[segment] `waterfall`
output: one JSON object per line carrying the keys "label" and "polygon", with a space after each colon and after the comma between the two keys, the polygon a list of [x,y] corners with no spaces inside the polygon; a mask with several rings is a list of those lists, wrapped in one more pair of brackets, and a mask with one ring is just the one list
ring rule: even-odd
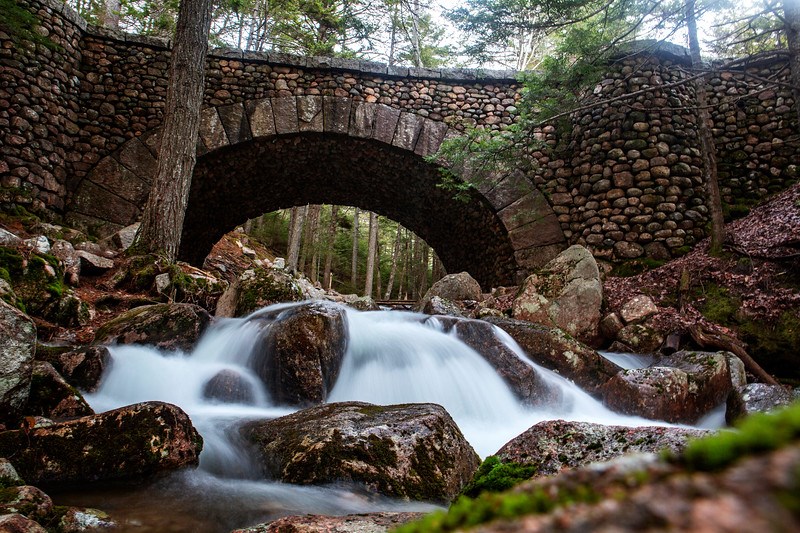
{"label": "waterfall", "polygon": [[[296,512],[337,513],[376,510],[425,508],[423,504],[370,499],[368,503],[339,488],[295,487],[258,480],[258,470],[237,440],[235,428],[241,421],[276,417],[290,413],[294,409],[274,404],[263,384],[249,364],[270,321],[281,320],[281,311],[300,304],[280,304],[239,319],[225,319],[210,326],[192,353],[163,352],[151,347],[131,345],[109,347],[112,360],[96,392],[85,397],[97,412],[140,402],[157,400],[176,404],[188,413],[205,442],[198,471],[178,475],[181,490],[201,490],[204,496],[196,501],[206,513],[218,506],[220,514],[238,506],[229,504],[233,494],[241,502],[266,498]],[[399,312],[360,312],[347,309],[348,346],[336,384],[329,395],[328,402],[358,400],[383,405],[403,403],[432,402],[444,406],[481,457],[490,454],[535,423],[555,418],[623,425],[651,425],[655,422],[613,413],[564,378],[531,362],[508,334],[495,327],[495,335],[561,392],[559,404],[536,409],[523,405],[483,357],[425,315]],[[224,370],[236,376],[249,392],[239,403],[222,403],[203,394],[207,382]],[[164,485],[161,494],[170,494],[175,485]]]}

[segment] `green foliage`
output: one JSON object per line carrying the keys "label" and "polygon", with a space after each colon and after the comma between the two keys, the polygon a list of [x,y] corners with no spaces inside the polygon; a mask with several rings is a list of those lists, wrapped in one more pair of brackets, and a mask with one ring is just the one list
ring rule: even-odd
{"label": "green foliage", "polygon": [[738,426],[738,431],[722,431],[715,435],[690,442],[683,452],[673,460],[693,470],[706,471],[719,470],[728,466],[743,456],[776,450],[800,438],[800,402],[796,402],[790,406],[768,413],[758,413],[745,418]]}
{"label": "green foliage", "polygon": [[657,268],[664,265],[667,261],[645,257],[624,262],[618,265],[612,270],[611,275],[618,277],[629,277],[640,274],[646,271]]}
{"label": "green foliage", "polygon": [[511,488],[521,482],[531,478],[536,471],[536,467],[529,465],[523,465],[512,462],[502,463],[497,456],[489,456],[483,461],[470,482],[462,489],[461,494],[468,497],[475,497],[484,492],[500,492]]}
{"label": "green foliage", "polygon": [[16,0],[0,0],[0,29],[8,33],[16,43],[29,42],[42,45],[50,49],[55,50],[61,48],[53,42],[38,32],[38,28],[40,24],[39,19],[31,12],[17,4]]}
{"label": "green foliage", "polygon": [[738,310],[741,306],[741,300],[737,297],[731,294],[729,290],[716,284],[711,283],[704,286],[700,295],[705,300],[700,307],[701,313],[709,320],[715,323],[723,325],[731,325],[734,321]]}

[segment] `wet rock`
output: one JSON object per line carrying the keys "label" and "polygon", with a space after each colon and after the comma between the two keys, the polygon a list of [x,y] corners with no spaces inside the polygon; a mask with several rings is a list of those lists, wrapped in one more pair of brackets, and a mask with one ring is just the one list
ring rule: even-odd
{"label": "wet rock", "polygon": [[726,353],[680,351],[660,359],[658,366],[622,371],[604,386],[604,402],[611,408],[619,412],[678,423],[692,423],[725,400],[732,388]]}
{"label": "wet rock", "polygon": [[481,288],[477,281],[466,272],[447,275],[435,282],[418,303],[415,309],[423,313],[433,297],[437,297],[452,302],[456,302],[465,300],[480,301],[482,298]]}
{"label": "wet rock", "polygon": [[66,351],[53,349],[42,349],[41,345],[37,352],[37,358],[49,362],[64,379],[71,385],[85,391],[92,392],[96,390],[105,369],[111,361],[107,346],[88,346]]}
{"label": "wet rock", "polygon": [[69,507],[63,513],[58,521],[58,531],[61,533],[72,533],[95,532],[102,529],[115,529],[120,525],[106,513],[97,509]]}
{"label": "wet rock", "polygon": [[624,324],[618,314],[612,312],[605,316],[600,322],[599,327],[600,334],[607,339],[615,339],[618,333],[624,326]]}
{"label": "wet rock", "polygon": [[77,252],[69,241],[61,240],[56,240],[51,249],[51,254],[61,261],[64,271],[64,277],[68,284],[72,286],[78,286],[80,279],[81,262]]}
{"label": "wet rock", "polygon": [[18,513],[8,514],[0,515],[0,530],[4,533],[47,533],[47,530],[37,522],[26,517]]}
{"label": "wet rock", "polygon": [[0,299],[0,360],[2,364],[0,368],[0,422],[16,418],[19,414],[27,401],[31,382],[36,339],[36,328],[32,320],[26,315]]}
{"label": "wet rock", "polygon": [[243,316],[259,309],[275,303],[300,301],[304,299],[303,292],[292,275],[284,270],[274,268],[268,269],[247,270],[239,277],[239,286],[237,295],[235,316]]}
{"label": "wet rock", "polygon": [[312,515],[297,515],[284,517],[269,523],[232,531],[231,533],[311,533],[315,532],[336,533],[385,533],[405,523],[422,518],[425,513],[417,512],[378,512],[338,516]]}
{"label": "wet rock", "polygon": [[264,329],[260,345],[252,363],[253,367],[266,386],[273,400],[278,403],[293,405],[309,405],[323,402],[336,382],[347,345],[347,323],[345,311],[335,304],[320,301],[295,306],[274,312],[253,315],[250,320],[263,325]]}
{"label": "wet rock", "polygon": [[53,510],[53,503],[50,497],[38,488],[26,485],[10,487],[0,490],[0,514],[6,514],[17,513],[33,520],[41,520],[47,517]]}
{"label": "wet rock", "polygon": [[243,436],[258,448],[265,475],[275,479],[296,484],[323,484],[338,481],[362,484],[372,491],[389,496],[428,501],[445,502],[455,497],[477,468],[479,459],[450,416],[441,406],[434,404],[415,404],[380,406],[359,402],[347,402],[318,406],[276,419],[246,424],[241,430]]}
{"label": "wet rock", "polygon": [[560,390],[552,386],[532,366],[521,359],[498,335],[507,335],[504,331],[496,329],[494,325],[482,320],[456,319],[445,316],[436,316],[431,318],[440,322],[446,332],[454,332],[457,337],[477,352],[494,368],[497,373],[509,386],[518,398],[528,405],[537,406],[556,405],[560,400]]}
{"label": "wet rock", "polygon": [[424,306],[419,311],[423,313],[433,315],[445,315],[455,317],[464,317],[461,308],[455,303],[437,296],[433,296],[425,302]]}
{"label": "wet rock", "polygon": [[361,311],[374,311],[381,310],[373,298],[365,296],[361,297],[354,294],[346,295],[342,298],[343,303],[349,307]]}
{"label": "wet rock", "polygon": [[599,271],[596,261],[587,249],[579,245],[573,245],[544,266],[541,270],[527,278],[521,287],[512,307],[512,316],[517,319],[559,328],[584,341],[590,341],[596,339],[600,317],[600,309],[603,297]]}
{"label": "wet rock", "polygon": [[794,400],[791,392],[782,386],[759,383],[751,383],[743,387],[735,388],[728,397],[726,407],[726,422],[731,425],[738,420],[757,412],[767,412],[777,408],[789,405]]}
{"label": "wet rock", "polygon": [[255,396],[251,384],[240,374],[230,369],[226,369],[219,372],[208,381],[203,387],[203,397],[207,399],[228,403],[240,403],[249,404],[253,403]]}
{"label": "wet rock", "polygon": [[489,317],[486,321],[499,327],[508,333],[520,346],[532,361],[558,373],[564,377],[571,380],[591,394],[597,394],[603,384],[617,374],[622,369],[604,358],[594,350],[571,337],[561,330],[512,319]]}
{"label": "wet rock", "polygon": [[68,384],[64,379],[53,367],[50,363],[42,361],[34,361],[30,394],[25,410],[25,415],[41,416],[51,419],[72,418],[95,414],[77,389]]}
{"label": "wet rock", "polygon": [[537,467],[534,476],[545,476],[557,474],[564,469],[584,466],[598,462],[605,462],[628,453],[657,452],[666,449],[677,452],[683,449],[690,438],[697,438],[707,435],[710,431],[679,428],[649,426],[637,427],[612,426],[583,422],[571,422],[559,420],[538,423],[504,445],[495,455],[504,463],[510,462]]}
{"label": "wet rock", "polygon": [[147,402],[30,430],[16,430],[0,432],[0,455],[13,456],[15,468],[29,484],[68,485],[98,481],[137,480],[163,474],[184,467],[197,465],[202,445],[202,439],[185,413],[176,406],[160,402]]}
{"label": "wet rock", "polygon": [[650,297],[643,295],[637,295],[623,304],[620,310],[620,315],[622,319],[626,324],[637,323],[658,312],[658,308]]}
{"label": "wet rock", "polygon": [[99,328],[95,335],[94,344],[142,344],[153,345],[161,349],[190,351],[211,321],[209,313],[197,305],[185,304],[159,304],[137,307],[121,315]]}

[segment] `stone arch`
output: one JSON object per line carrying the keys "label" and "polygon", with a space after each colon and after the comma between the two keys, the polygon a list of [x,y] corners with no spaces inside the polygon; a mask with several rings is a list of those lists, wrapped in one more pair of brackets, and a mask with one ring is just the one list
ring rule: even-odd
{"label": "stone arch", "polygon": [[[477,183],[468,203],[459,206],[450,193],[437,188],[437,168],[422,159],[436,152],[444,139],[457,133],[445,123],[379,103],[352,100],[346,97],[310,95],[267,98],[203,109],[197,150],[198,161],[189,202],[180,258],[200,263],[218,238],[245,219],[270,210],[305,203],[338,203],[377,211],[402,223],[427,240],[436,249],[448,270],[469,270],[485,286],[508,284],[553,257],[564,245],[564,235],[549,202],[520,171]],[[157,163],[160,128],[126,142],[116,152],[100,161],[77,187],[67,216],[73,223],[106,234],[139,219]],[[328,169],[309,161],[302,150],[339,159]],[[289,168],[299,176],[310,173],[315,178],[300,186],[303,180],[281,189],[275,180],[293,181]],[[334,170],[347,178],[347,185],[335,186],[325,180],[325,170]],[[453,234],[448,237],[441,224],[430,223],[436,216],[453,220]],[[355,173],[371,172],[382,177],[381,183],[365,178],[360,186]],[[367,154],[392,167],[385,169],[357,154]],[[343,158],[350,157],[362,167],[347,165]],[[375,187],[374,199],[369,192],[359,188]],[[259,189],[258,174],[265,176]],[[224,175],[224,168],[238,175]],[[254,194],[265,200],[253,202]],[[393,204],[391,187],[398,201]],[[448,247],[448,239],[458,244]],[[308,169],[298,165],[301,159]]]}

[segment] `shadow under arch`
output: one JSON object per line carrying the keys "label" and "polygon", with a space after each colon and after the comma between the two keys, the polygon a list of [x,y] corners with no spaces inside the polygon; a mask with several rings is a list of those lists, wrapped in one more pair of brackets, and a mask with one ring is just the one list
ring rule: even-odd
{"label": "shadow under arch", "polygon": [[180,259],[195,264],[201,263],[221,236],[249,218],[278,209],[307,204],[327,204],[350,205],[378,213],[398,222],[421,237],[435,250],[448,272],[468,271],[484,288],[512,283],[516,266],[512,243],[502,221],[486,198],[473,189],[467,201],[455,200],[453,192],[437,187],[440,177],[438,168],[418,155],[374,140],[327,133],[298,133],[289,135],[262,137],[217,149],[198,158],[194,173],[179,254]]}

